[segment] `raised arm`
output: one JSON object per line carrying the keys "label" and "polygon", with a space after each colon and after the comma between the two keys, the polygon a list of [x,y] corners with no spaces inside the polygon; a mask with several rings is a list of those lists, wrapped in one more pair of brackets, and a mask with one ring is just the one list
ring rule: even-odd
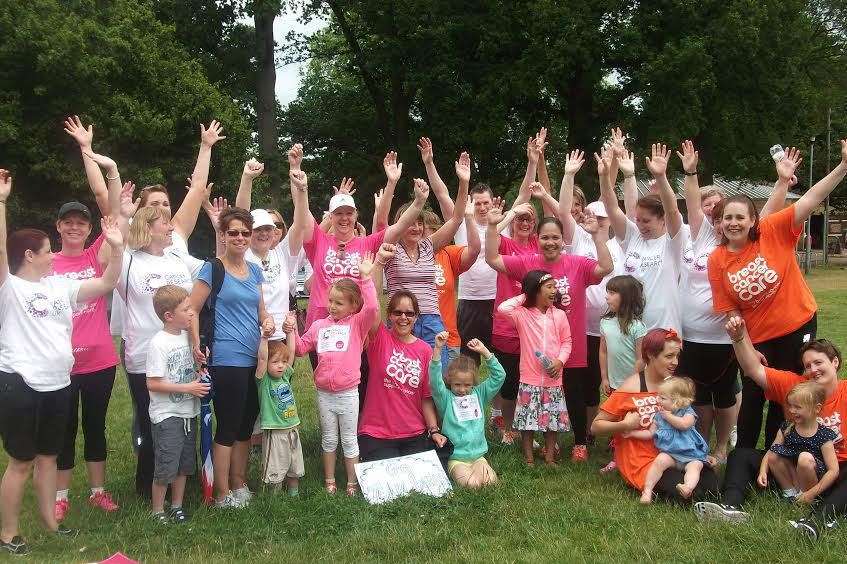
{"label": "raised arm", "polygon": [[547,131],[547,127],[542,127],[536,136],[536,146],[539,152],[539,156],[537,166],[537,177],[539,182],[548,193],[552,194],[551,184],[546,165],[546,147],[548,144],[546,141]]}
{"label": "raised arm", "polygon": [[608,239],[608,230],[599,228],[599,223],[596,217],[590,210],[586,210],[584,228],[591,236],[596,249],[597,257],[597,262],[592,273],[592,280],[594,284],[598,283],[608,274],[613,270],[614,266],[611,255],[607,245]]}
{"label": "raised arm", "polygon": [[785,152],[785,156],[779,161],[775,163],[778,177],[771,194],[760,212],[760,220],[777,211],[781,210],[784,206],[788,190],[797,183],[796,170],[802,162],[802,158],[798,149],[791,147]]}
{"label": "raised arm", "polygon": [[388,225],[389,216],[396,186],[402,174],[402,163],[397,163],[397,153],[393,151],[387,153],[383,161],[383,166],[386,176],[386,184],[383,190],[380,198],[379,205],[375,212],[374,228],[384,225]]}
{"label": "raised arm", "polygon": [[109,216],[101,219],[101,227],[110,251],[106,268],[103,273],[102,277],[90,279],[83,281],[78,292],[77,301],[84,302],[105,295],[113,290],[117,284],[121,270],[124,247],[124,241],[116,218]]}
{"label": "raised arm", "polygon": [[203,202],[203,208],[211,224],[215,238],[215,256],[220,257],[225,253],[225,239],[223,234],[219,229],[219,219],[220,215],[228,206],[228,202],[226,198],[220,197],[215,197],[214,199],[208,198]]}
{"label": "raised arm", "polygon": [[498,272],[505,273],[506,271],[505,265],[499,251],[500,237],[498,229],[498,224],[502,218],[502,201],[499,206],[492,206],[487,215],[488,224],[485,237],[486,237],[485,258],[488,265]]}
{"label": "raised arm", "polygon": [[840,140],[841,146],[841,162],[826,176],[814,185],[795,203],[794,210],[794,228],[799,231],[805,222],[813,212],[837,186],[847,174],[847,139]]}
{"label": "raised arm", "polygon": [[88,183],[102,216],[111,214],[106,183],[99,167],[94,161],[87,157],[85,153],[93,153],[93,125],[89,124],[87,128],[83,126],[79,117],[75,115],[64,119],[64,131],[76,141],[80,149]]}
{"label": "raised arm", "polygon": [[541,203],[543,217],[553,217],[557,216],[558,207],[558,203],[548,190],[539,182],[530,183],[530,192],[533,198],[539,200]]}
{"label": "raised arm", "polygon": [[5,169],[0,169],[0,287],[5,283],[9,275],[9,268],[7,246],[6,207],[8,198],[10,194],[12,185],[12,177],[10,172]]}
{"label": "raised arm", "polygon": [[767,388],[767,381],[765,368],[762,364],[759,356],[754,348],[746,329],[744,319],[738,316],[731,316],[726,324],[726,330],[732,341],[735,354],[742,372],[764,390]]}
{"label": "raised arm", "polygon": [[563,234],[564,244],[570,246],[572,243],[577,224],[571,213],[573,205],[573,197],[575,181],[575,176],[581,169],[585,161],[584,155],[583,151],[577,149],[570,152],[566,158],[565,168],[560,190],[558,212],[558,217],[563,226]]}
{"label": "raised arm", "polygon": [[235,206],[246,210],[251,210],[252,194],[252,187],[254,180],[262,174],[264,169],[264,164],[259,162],[254,158],[245,162],[238,189],[235,202]]}
{"label": "raised arm", "polygon": [[[121,214],[121,202],[123,186],[122,185],[117,165],[114,160],[109,157],[86,151],[83,155],[86,161],[105,171],[108,182],[106,186],[107,190],[108,208],[102,217],[111,217],[119,220]],[[103,245],[98,253],[98,261],[101,266],[105,266],[109,258],[109,251],[108,247]]]}
{"label": "raised arm", "polygon": [[[617,197],[608,175],[609,169],[609,164],[608,160],[595,153],[601,195],[601,199],[609,216],[611,226],[614,230],[616,238],[622,240],[625,238],[627,229],[627,217],[619,207]],[[621,164],[621,170],[624,170],[626,160],[633,161],[633,153],[628,153],[627,158],[619,161]]]}
{"label": "raised arm", "polygon": [[[435,251],[437,251],[450,243],[453,239],[464,218],[468,197],[469,186],[471,171],[470,162],[470,158],[467,152],[462,152],[455,164],[455,169],[459,184],[456,201],[453,207],[453,212],[450,218],[445,218],[445,223],[430,237]],[[470,238],[470,229],[468,235]]]}
{"label": "raised arm", "polygon": [[[378,250],[374,263],[374,268],[371,275],[374,285],[374,290],[377,295],[380,295],[382,289],[384,274],[384,268],[387,263],[395,257],[395,244],[383,243]],[[376,315],[373,320],[369,333],[374,334],[379,327],[381,320],[380,315]]]}
{"label": "raised arm", "polygon": [[396,223],[387,228],[385,234],[384,241],[388,243],[396,243],[402,235],[419,217],[429,195],[429,187],[424,180],[417,178],[414,181],[414,190],[415,198],[410,206],[405,210]]}
{"label": "raised arm", "polygon": [[682,224],[682,217],[679,210],[675,194],[667,178],[666,172],[670,153],[664,144],[653,144],[651,148],[651,157],[645,157],[646,166],[654,178],[659,189],[659,193],[663,205],[668,233],[671,237],[675,237],[681,228]]}
{"label": "raised arm", "polygon": [[693,143],[689,140],[685,140],[682,145],[682,152],[677,151],[677,155],[681,162],[685,174],[684,189],[687,212],[688,224],[690,228],[692,240],[696,238],[703,223],[704,215],[702,211],[700,189],[697,173],[697,167],[699,159],[699,154],[695,149]]}
{"label": "raised arm", "polygon": [[191,185],[189,190],[178,210],[173,216],[172,223],[177,234],[187,241],[194,229],[200,209],[207,196],[207,188],[212,148],[217,142],[226,138],[222,135],[223,129],[219,122],[212,120],[208,129],[200,123],[200,130],[201,142],[195,167],[191,177]]}
{"label": "raised arm", "polygon": [[481,242],[478,230],[476,227],[473,213],[473,209],[468,207],[465,216],[465,225],[467,232],[467,244],[461,254],[460,271],[464,272],[471,268],[478,258],[481,248]]}
{"label": "raised arm", "polygon": [[438,202],[443,220],[445,221],[453,215],[454,211],[454,203],[450,197],[448,188],[441,178],[434,163],[432,141],[427,137],[421,137],[417,146],[420,152],[422,161],[425,167],[428,182]]}
{"label": "raised arm", "polygon": [[256,379],[262,379],[264,376],[267,369],[268,359],[268,338],[261,334],[259,347],[257,353],[257,365],[255,371],[255,375]]}
{"label": "raised arm", "polygon": [[289,176],[292,200],[294,204],[294,216],[291,228],[287,235],[291,256],[297,256],[302,248],[303,243],[312,239],[316,225],[309,208],[308,189],[308,178],[304,171],[298,169],[289,171]]}

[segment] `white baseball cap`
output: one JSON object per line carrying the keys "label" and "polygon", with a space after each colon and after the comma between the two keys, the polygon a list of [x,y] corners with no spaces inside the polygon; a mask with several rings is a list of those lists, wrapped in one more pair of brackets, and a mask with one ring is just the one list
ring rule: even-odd
{"label": "white baseball cap", "polygon": [[331,213],[341,207],[348,207],[356,209],[355,201],[351,195],[343,193],[340,193],[333,196],[330,201],[329,208],[329,212]]}
{"label": "white baseball cap", "polygon": [[590,203],[586,206],[586,210],[591,211],[596,217],[600,217],[607,218],[609,217],[606,211],[604,204],[600,201],[595,201]]}
{"label": "white baseball cap", "polygon": [[253,219],[253,229],[257,229],[261,227],[275,227],[275,223],[272,217],[269,212],[264,209],[257,209],[250,212]]}

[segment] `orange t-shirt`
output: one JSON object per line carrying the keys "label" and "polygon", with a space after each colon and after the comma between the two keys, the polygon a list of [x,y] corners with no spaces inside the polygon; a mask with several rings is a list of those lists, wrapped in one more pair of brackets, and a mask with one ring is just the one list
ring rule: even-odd
{"label": "orange t-shirt", "polygon": [[795,248],[801,232],[794,229],[794,204],[768,216],[760,223],[758,241],[748,242],[744,249],[736,253],[730,251],[726,245],[720,245],[710,255],[708,261],[708,274],[712,290],[715,313],[724,313],[734,310],[740,311],[753,342],[758,343],[789,334],[810,320],[817,310],[817,304],[801,272],[795,256]]}
{"label": "orange t-shirt", "polygon": [[447,344],[451,347],[461,347],[461,341],[457,327],[457,280],[459,275],[467,269],[461,270],[461,254],[466,247],[461,245],[450,245],[444,247],[435,254],[435,267],[436,271],[435,282],[438,295],[439,308],[444,326],[449,333]]}
{"label": "orange t-shirt", "polygon": [[[835,446],[837,457],[840,462],[847,461],[847,446],[843,438],[847,430],[847,388],[847,381],[839,379],[835,392],[824,401],[820,414],[817,419],[819,423],[831,429],[837,436]],[[788,392],[798,384],[809,380],[792,372],[765,367],[765,372],[767,380],[767,388],[764,395],[768,400],[778,402],[785,408]]]}
{"label": "orange t-shirt", "polygon": [[[639,490],[643,489],[647,472],[654,459],[658,456],[659,452],[652,439],[626,438],[619,434],[614,436],[614,457],[619,472],[626,482]],[[611,396],[600,406],[601,410],[622,419],[631,411],[637,411],[641,416],[641,429],[648,429],[653,421],[654,413],[660,410],[657,392],[626,392],[617,390],[613,392]]]}

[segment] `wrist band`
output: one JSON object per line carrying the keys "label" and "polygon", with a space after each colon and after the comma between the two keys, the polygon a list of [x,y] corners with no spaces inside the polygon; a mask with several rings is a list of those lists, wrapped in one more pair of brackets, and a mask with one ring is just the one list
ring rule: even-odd
{"label": "wrist band", "polygon": [[693,172],[683,171],[685,176],[695,176],[697,175],[697,171],[696,170]]}
{"label": "wrist band", "polygon": [[743,335],[741,338],[737,339],[732,339],[732,342],[735,343],[739,343],[743,341],[744,339]]}
{"label": "wrist band", "polygon": [[107,172],[106,177],[107,180],[115,180],[120,178],[119,174],[113,177],[110,177]]}

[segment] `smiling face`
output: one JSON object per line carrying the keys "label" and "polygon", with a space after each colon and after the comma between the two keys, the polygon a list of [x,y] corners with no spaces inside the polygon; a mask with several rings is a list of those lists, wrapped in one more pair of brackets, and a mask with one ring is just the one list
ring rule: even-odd
{"label": "smiling face", "polygon": [[665,223],[664,219],[655,214],[649,209],[639,206],[636,210],[635,223],[643,239],[647,240],[656,239],[665,233]]}
{"label": "smiling face", "polygon": [[544,282],[539,289],[536,299],[536,306],[540,309],[545,310],[555,304],[557,291],[556,282],[553,278]]}
{"label": "smiling face", "polygon": [[31,261],[32,268],[39,277],[43,277],[49,275],[53,270],[53,264],[54,254],[51,248],[50,240],[45,238],[37,251],[27,250],[26,255]]}
{"label": "smiling face", "polygon": [[61,238],[62,247],[68,246],[75,248],[82,248],[91,233],[92,229],[91,223],[85,216],[80,213],[70,212],[56,222],[56,228]]}
{"label": "smiling face", "polygon": [[472,373],[464,371],[457,371],[450,375],[448,385],[452,393],[456,396],[466,396],[472,392],[474,384],[474,376]]}
{"label": "smiling face", "polygon": [[735,247],[739,247],[745,245],[749,240],[750,233],[755,223],[756,219],[750,209],[750,206],[740,202],[730,202],[725,205],[720,221],[723,234],[729,244]]}
{"label": "smiling face", "polygon": [[409,226],[403,235],[403,242],[406,247],[416,246],[423,238],[425,234],[425,228],[423,219],[419,217]]}
{"label": "smiling face", "polygon": [[788,419],[795,424],[807,424],[814,420],[820,412],[821,408],[821,404],[817,404],[814,406],[806,406],[789,396],[786,401],[786,410],[788,413]]}
{"label": "smiling face", "polygon": [[332,318],[337,321],[345,318],[355,313],[357,309],[357,305],[347,293],[331,286],[328,297],[328,310]]}
{"label": "smiling face", "polygon": [[170,220],[167,217],[163,216],[152,221],[149,226],[150,235],[152,244],[165,248],[172,244],[172,235],[174,228]]}
{"label": "smiling face", "polygon": [[417,313],[412,302],[408,297],[403,296],[395,301],[394,306],[388,313],[392,324],[391,329],[394,334],[400,338],[404,338],[411,335],[414,324],[417,318]]}
{"label": "smiling face", "polygon": [[353,208],[346,206],[342,206],[333,211],[330,216],[331,225],[336,239],[342,241],[348,241],[356,236],[357,211]]}
{"label": "smiling face", "polygon": [[648,357],[647,362],[650,367],[658,374],[665,378],[673,376],[678,364],[679,355],[681,350],[681,344],[673,340],[666,340],[661,352],[656,357]]}
{"label": "smiling face", "polygon": [[250,244],[252,236],[252,229],[241,220],[233,218],[228,224],[225,232],[224,230],[227,253],[237,256],[243,256]]}
{"label": "smiling face", "polygon": [[250,242],[250,247],[255,254],[264,257],[266,254],[276,243],[275,235],[278,230],[274,227],[270,226],[262,226],[253,229]]}
{"label": "smiling face", "polygon": [[170,204],[168,196],[166,193],[157,191],[151,191],[146,196],[143,207],[161,207],[170,211]]}
{"label": "smiling face", "polygon": [[830,359],[825,353],[812,350],[808,350],[803,353],[802,359],[804,370],[804,375],[808,378],[820,384],[828,390],[832,390],[837,385],[838,379],[839,360],[836,358]]}
{"label": "smiling face", "polygon": [[483,224],[487,219],[487,215],[492,205],[492,197],[489,191],[484,191],[471,194],[471,199],[474,209],[474,217],[477,223]]}
{"label": "smiling face", "polygon": [[512,226],[512,234],[514,239],[524,242],[528,240],[534,233],[536,229],[536,219],[534,215],[530,214],[522,214],[515,217]]}
{"label": "smiling face", "polygon": [[711,220],[713,210],[716,204],[722,200],[722,197],[718,194],[714,194],[701,200],[701,210],[705,217]]}
{"label": "smiling face", "polygon": [[546,262],[554,262],[560,259],[563,246],[563,238],[562,233],[558,226],[553,222],[549,222],[543,224],[538,234],[538,241],[539,249]]}

